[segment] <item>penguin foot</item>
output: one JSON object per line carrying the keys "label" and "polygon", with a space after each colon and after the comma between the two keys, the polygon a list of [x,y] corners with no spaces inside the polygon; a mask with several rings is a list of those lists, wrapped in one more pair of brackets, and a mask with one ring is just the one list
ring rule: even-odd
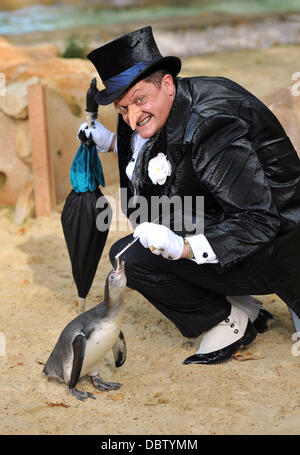
{"label": "penguin foot", "polygon": [[76,398],[81,401],[85,401],[88,398],[96,399],[92,393],[84,391],[79,391],[81,390],[76,389],[76,387],[72,387],[74,388],[69,388],[70,391],[72,395]]}
{"label": "penguin foot", "polygon": [[95,388],[101,391],[117,390],[118,389],[122,386],[122,384],[113,382],[104,382],[100,376],[98,375],[94,375],[96,376],[90,376],[91,380],[92,383]]}

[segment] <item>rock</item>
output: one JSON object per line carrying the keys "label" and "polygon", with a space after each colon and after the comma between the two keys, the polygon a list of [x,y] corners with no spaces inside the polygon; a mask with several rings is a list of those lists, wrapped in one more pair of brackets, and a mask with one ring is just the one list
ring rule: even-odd
{"label": "rock", "polygon": [[24,46],[24,47],[19,46],[18,49],[22,51],[27,55],[35,60],[40,60],[48,58],[57,57],[59,54],[59,50],[57,46],[53,44],[44,43],[44,44],[28,46]]}
{"label": "rock", "polygon": [[29,128],[29,124],[28,120],[19,120],[16,124],[16,152],[19,158],[27,165],[31,168],[32,164],[31,152],[31,148]]}
{"label": "rock", "polygon": [[26,218],[32,217],[34,214],[34,189],[33,178],[31,177],[25,184],[21,192],[20,193],[16,203],[14,215],[14,220],[16,224],[22,224]]}
{"label": "rock", "polygon": [[[83,117],[85,108],[86,99],[86,95],[91,79],[97,77],[97,85],[99,90],[104,88],[102,83],[93,65],[89,60],[79,59],[68,59],[57,57],[57,50],[55,46],[49,45],[43,45],[27,47],[17,47],[11,44],[5,39],[0,37],[0,70],[5,76],[7,85],[19,82],[23,82],[34,77],[38,77],[41,82],[55,90],[64,98],[73,114],[79,117]],[[105,120],[108,128],[115,129],[116,123],[116,115],[112,106],[106,106],[99,109],[104,112]]]}
{"label": "rock", "polygon": [[13,45],[8,41],[4,38],[0,36],[0,72],[5,72],[9,67],[27,63],[31,62],[35,59],[31,56],[25,51]]}
{"label": "rock", "polygon": [[6,86],[5,96],[0,96],[0,109],[6,114],[12,117],[19,119],[23,119],[27,118],[28,114],[28,108],[27,89],[29,85],[38,83],[39,79],[37,77],[33,77],[23,82],[19,82]]}
{"label": "rock", "polygon": [[[16,96],[16,104],[9,110],[6,104],[6,112],[15,116],[5,114],[1,109],[0,112],[0,203],[10,205],[17,204],[15,218],[16,222],[21,223],[32,211],[31,196],[29,184],[32,176],[32,169],[31,144],[28,118],[20,118],[21,109],[16,109],[21,105]],[[80,145],[77,136],[79,125],[86,120],[84,111],[79,118],[72,114],[64,98],[53,88],[47,86],[46,95],[47,117],[49,147],[53,169],[55,184],[56,200],[58,204],[63,203],[71,188],[69,177],[70,169],[73,159]],[[109,153],[101,156],[107,186],[119,180],[118,169],[115,154]],[[116,115],[111,116],[111,109],[101,108],[99,119],[105,126],[114,130],[116,123]],[[12,84],[8,88],[9,95],[12,86],[18,88],[17,93],[23,92],[24,102],[25,107],[25,91],[31,83],[36,83],[39,78],[33,78],[23,83]],[[13,107],[17,112],[12,112]]]}
{"label": "rock", "polygon": [[45,44],[26,46],[16,46],[12,44],[7,40],[0,36],[0,71],[6,71],[10,67],[17,65],[24,64],[28,64],[37,60],[41,60],[50,58],[58,56],[59,51],[56,45],[43,43]]}
{"label": "rock", "polygon": [[7,205],[14,205],[19,197],[20,194],[26,183],[30,180],[31,170],[18,156],[16,143],[17,127],[18,121],[6,115],[0,110],[0,173],[1,177],[0,182],[0,203]]}
{"label": "rock", "polygon": [[[91,62],[81,59],[67,59],[56,57],[34,61],[29,64],[11,67],[5,72],[8,81],[25,81],[35,76],[39,78],[41,82],[57,91],[64,98],[73,114],[80,117],[85,109],[85,102],[86,94],[92,78],[96,77],[98,89],[101,90],[103,87],[102,83]],[[110,111],[114,116],[112,107],[110,107]]]}
{"label": "rock", "polygon": [[[35,60],[25,65],[10,67],[5,73],[8,81],[25,81],[33,77],[38,77],[41,82],[58,91],[66,100],[72,109],[72,97],[76,100],[78,104],[82,104],[87,89],[92,78],[95,77],[94,68],[90,62],[80,59],[67,59],[56,57],[53,57],[41,60]],[[97,85],[101,86],[100,81]]]}

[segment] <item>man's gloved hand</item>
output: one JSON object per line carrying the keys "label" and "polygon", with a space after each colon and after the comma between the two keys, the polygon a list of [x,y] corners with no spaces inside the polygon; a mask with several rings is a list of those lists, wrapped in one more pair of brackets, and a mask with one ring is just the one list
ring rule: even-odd
{"label": "man's gloved hand", "polygon": [[81,124],[78,133],[78,139],[80,140],[79,134],[82,130],[87,138],[92,135],[93,140],[97,147],[97,152],[107,152],[110,148],[115,135],[110,131],[103,126],[100,122],[96,121],[94,123],[94,127],[89,128],[87,122]]}
{"label": "man's gloved hand", "polygon": [[182,237],[176,234],[164,225],[159,225],[154,223],[144,222],[136,227],[133,234],[133,237],[139,237],[140,241],[145,248],[149,248],[153,253],[157,255],[162,254],[163,258],[176,260],[180,258],[183,252],[184,248],[184,242]]}

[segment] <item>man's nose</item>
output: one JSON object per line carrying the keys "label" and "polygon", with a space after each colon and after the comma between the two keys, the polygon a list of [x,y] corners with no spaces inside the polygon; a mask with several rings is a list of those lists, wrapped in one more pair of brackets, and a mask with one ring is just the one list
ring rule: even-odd
{"label": "man's nose", "polygon": [[132,104],[128,106],[128,118],[129,124],[131,128],[134,131],[136,129],[136,125],[139,118],[142,112],[142,111],[139,107],[134,104]]}

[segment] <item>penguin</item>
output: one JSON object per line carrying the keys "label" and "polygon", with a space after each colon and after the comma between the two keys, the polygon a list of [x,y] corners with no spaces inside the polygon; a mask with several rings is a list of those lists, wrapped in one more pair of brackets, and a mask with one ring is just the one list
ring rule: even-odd
{"label": "penguin", "polygon": [[105,285],[104,300],[93,308],[81,314],[67,324],[59,337],[57,342],[44,367],[43,373],[49,377],[54,377],[65,383],[73,396],[82,401],[88,398],[96,399],[92,393],[78,390],[76,386],[81,377],[88,375],[95,388],[102,391],[115,390],[120,388],[123,384],[110,382],[104,382],[99,375],[100,362],[111,348],[113,352],[116,367],[120,367],[126,361],[126,345],[124,335],[120,329],[124,306],[123,296],[126,286],[125,262],[117,259],[115,268],[108,274]]}

